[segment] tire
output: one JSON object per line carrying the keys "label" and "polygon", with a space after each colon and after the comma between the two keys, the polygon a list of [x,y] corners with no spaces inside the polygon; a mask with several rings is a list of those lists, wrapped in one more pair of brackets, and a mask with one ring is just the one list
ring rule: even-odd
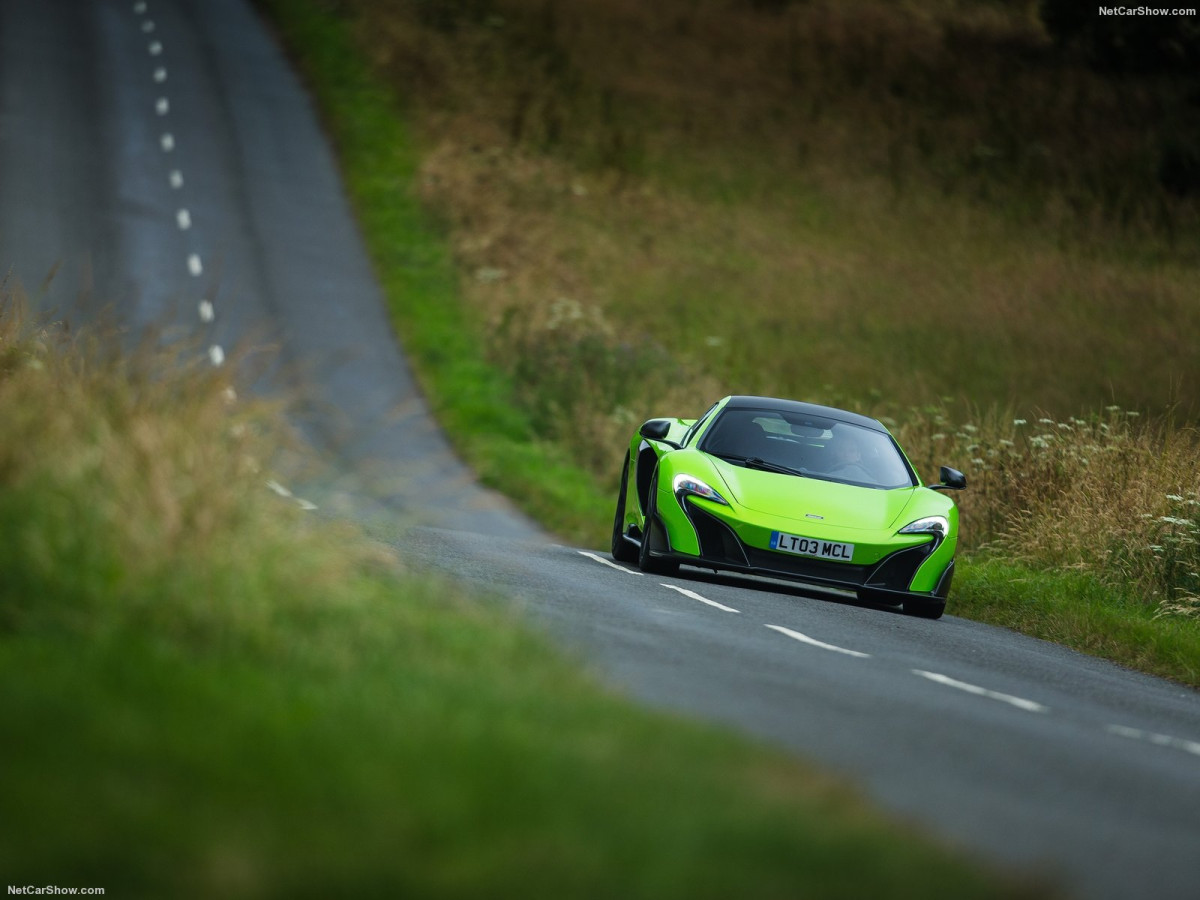
{"label": "tire", "polygon": [[616,503],[611,542],[611,556],[616,561],[626,563],[637,563],[639,556],[638,548],[624,537],[624,521],[630,457],[627,452],[625,458],[620,481],[620,487]]}
{"label": "tire", "polygon": [[940,619],[944,613],[946,602],[941,598],[913,598],[904,600],[903,611],[906,615],[933,620]]}
{"label": "tire", "polygon": [[649,494],[645,514],[645,524],[640,548],[638,554],[638,566],[644,573],[662,575],[673,575],[677,573],[679,568],[679,563],[654,557],[650,553],[650,548],[653,526],[656,516],[656,505],[658,474],[657,467],[651,479]]}

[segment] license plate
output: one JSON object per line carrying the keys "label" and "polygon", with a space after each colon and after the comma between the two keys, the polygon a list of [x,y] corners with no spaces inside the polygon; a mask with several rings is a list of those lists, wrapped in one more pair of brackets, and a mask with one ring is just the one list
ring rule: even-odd
{"label": "license plate", "polygon": [[826,541],[779,532],[772,532],[770,547],[774,550],[800,555],[849,562],[853,558],[854,544]]}

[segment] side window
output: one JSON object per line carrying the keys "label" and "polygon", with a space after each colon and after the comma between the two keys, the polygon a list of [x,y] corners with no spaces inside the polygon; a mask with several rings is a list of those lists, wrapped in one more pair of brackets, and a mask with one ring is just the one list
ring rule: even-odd
{"label": "side window", "polygon": [[711,407],[687,430],[680,445],[686,446],[690,443],[692,439],[700,430],[711,417],[719,404],[719,401]]}

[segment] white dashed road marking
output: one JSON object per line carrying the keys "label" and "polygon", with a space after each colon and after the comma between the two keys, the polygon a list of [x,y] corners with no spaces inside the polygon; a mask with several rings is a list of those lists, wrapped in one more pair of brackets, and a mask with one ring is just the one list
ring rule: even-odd
{"label": "white dashed road marking", "polygon": [[1200,757],[1200,742],[1192,741],[1118,725],[1109,725],[1106,730],[1112,734],[1137,740],[1142,740],[1160,746],[1182,750]]}
{"label": "white dashed road marking", "polygon": [[[274,481],[268,481],[267,486],[279,495],[294,500],[303,510],[316,510],[317,506],[306,499],[293,495],[291,491]],[[197,307],[200,320],[206,324],[215,320],[215,310],[211,301],[204,299],[199,302]],[[226,359],[224,349],[218,344],[211,344],[207,354],[212,365],[216,367],[222,366]],[[189,231],[192,226],[191,214],[187,208],[178,208],[175,218],[177,227],[182,231]],[[200,276],[204,270],[200,255],[193,253],[186,258],[187,269],[192,276]],[[168,175],[169,186],[174,190],[180,190],[184,184],[184,178],[180,169],[171,169]],[[173,133],[167,132],[161,135],[159,140],[162,151],[168,154],[175,149],[176,143]],[[166,96],[159,96],[155,102],[154,109],[158,116],[166,116],[170,111],[170,99]],[[154,82],[160,84],[167,80],[167,69],[161,65],[154,69],[152,76]],[[155,39],[147,47],[149,54],[155,58],[163,54],[163,44]],[[156,30],[152,20],[145,20],[142,24],[142,32],[149,34]],[[132,9],[139,15],[144,15],[147,9],[146,2],[137,2]],[[230,402],[236,401],[236,394],[230,386],[226,391],[226,399]],[[599,557],[592,557],[603,562]]]}
{"label": "white dashed road marking", "polygon": [[913,673],[926,679],[976,695],[985,697],[1006,703],[1029,712],[1048,713],[1050,708],[1033,701],[994,691],[952,679],[947,676],[922,670],[912,669]]}
{"label": "white dashed road marking", "polygon": [[661,583],[663,587],[673,590],[689,598],[727,612],[736,613],[740,613],[740,611],[704,597],[697,593],[671,584]]}
{"label": "white dashed road marking", "polygon": [[870,654],[841,647],[823,642],[810,637],[802,633],[780,626],[767,624],[766,627],[795,640],[823,649],[857,658],[870,658]]}
{"label": "white dashed road marking", "polygon": [[604,565],[630,575],[643,576],[642,572],[630,569],[608,560],[597,554],[586,551],[577,551],[580,555],[584,556]]}

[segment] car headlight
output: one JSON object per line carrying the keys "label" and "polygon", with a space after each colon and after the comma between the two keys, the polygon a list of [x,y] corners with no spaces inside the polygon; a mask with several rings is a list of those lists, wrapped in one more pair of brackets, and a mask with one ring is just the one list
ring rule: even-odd
{"label": "car headlight", "polygon": [[689,475],[679,473],[673,480],[673,492],[682,507],[684,496],[690,495],[713,501],[723,505],[729,505],[727,501],[715,490],[704,482]]}
{"label": "car headlight", "polygon": [[929,516],[912,522],[900,529],[897,533],[902,534],[931,534],[943,540],[949,534],[949,520],[943,516]]}

